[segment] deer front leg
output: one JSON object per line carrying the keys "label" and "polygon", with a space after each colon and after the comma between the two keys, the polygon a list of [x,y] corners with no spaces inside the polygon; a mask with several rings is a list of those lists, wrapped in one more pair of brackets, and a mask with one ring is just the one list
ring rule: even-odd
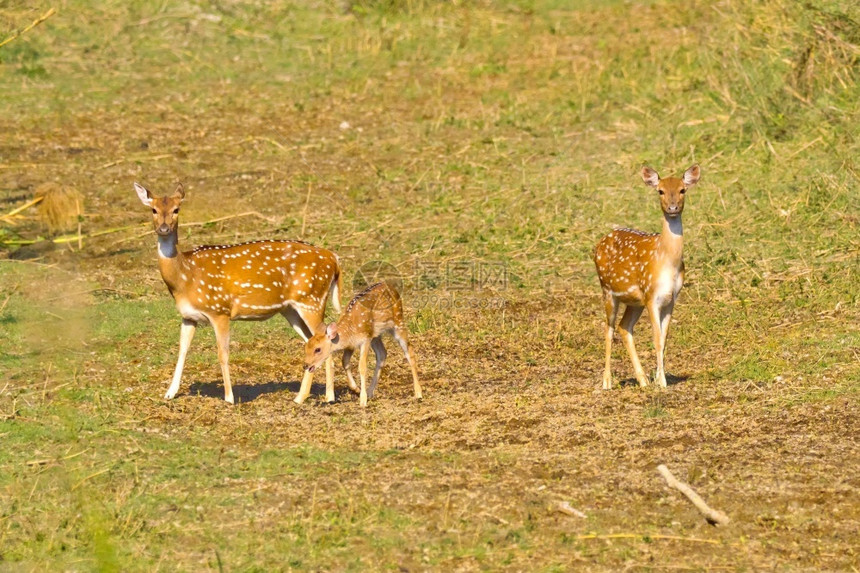
{"label": "deer front leg", "polygon": [[663,360],[663,348],[664,338],[662,333],[661,318],[662,309],[658,305],[654,304],[649,309],[649,314],[652,325],[655,350],[657,366],[655,377],[655,383],[662,388],[667,386],[664,369]]}
{"label": "deer front leg", "polygon": [[325,361],[326,371],[326,401],[329,403],[335,403],[334,382],[333,357],[329,356]]}
{"label": "deer front leg", "polygon": [[183,319],[181,324],[180,343],[179,353],[172,381],[165,395],[165,399],[169,400],[174,398],[179,389],[182,374],[187,354],[196,329],[196,323],[187,319]]}
{"label": "deer front leg", "polygon": [[[321,317],[313,316],[307,317],[292,307],[290,307],[282,314],[305,343],[309,339],[315,329],[321,321]],[[299,391],[294,399],[294,403],[302,404],[310,394],[313,377],[313,372],[305,369],[303,375]]]}
{"label": "deer front leg", "polygon": [[351,349],[344,349],[342,357],[342,366],[347,376],[349,387],[353,392],[359,392],[359,388],[356,383],[353,376],[350,365],[350,361],[354,351]]}
{"label": "deer front leg", "polygon": [[618,309],[619,304],[609,291],[604,290],[604,308],[606,315],[605,342],[605,366],[603,378],[603,390],[610,390],[612,385],[611,362],[611,350]]}
{"label": "deer front leg", "polygon": [[370,341],[365,341],[360,348],[359,370],[360,382],[360,406],[365,407],[368,399],[366,386],[367,370],[367,362],[370,345]]}
{"label": "deer front leg", "polygon": [[309,395],[313,378],[313,374],[310,370],[305,370],[303,376],[298,394],[294,399],[294,402],[298,404],[302,404]]}
{"label": "deer front leg", "polygon": [[230,377],[229,366],[229,352],[230,330],[229,317],[222,316],[212,320],[213,327],[215,331],[219,362],[221,367],[225,396],[225,401],[234,405],[234,399]]}
{"label": "deer front leg", "polygon": [[[661,309],[660,319],[661,335],[660,353],[658,357],[658,367],[664,364],[664,358],[668,334],[669,326],[674,306],[674,302],[670,302],[667,306]],[[666,387],[665,370],[663,370],[663,386]]]}

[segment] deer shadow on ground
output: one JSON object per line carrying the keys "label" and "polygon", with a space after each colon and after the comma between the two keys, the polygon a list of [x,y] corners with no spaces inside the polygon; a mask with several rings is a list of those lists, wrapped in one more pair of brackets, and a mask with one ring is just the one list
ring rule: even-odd
{"label": "deer shadow on ground", "polygon": [[115,256],[135,254],[136,256],[139,252],[139,250],[135,248],[124,248],[120,247],[109,251],[104,255],[105,258]]}
{"label": "deer shadow on ground", "polygon": [[[235,403],[249,403],[263,395],[280,393],[284,392],[291,395],[290,400],[299,391],[301,384],[301,381],[275,381],[257,384],[236,384],[232,386]],[[224,395],[223,383],[219,381],[192,383],[189,389],[189,395],[223,399]],[[310,392],[311,396],[325,397],[325,385],[324,381],[320,383],[312,383]],[[352,393],[346,388],[335,388],[335,401],[339,402],[343,396]]]}
{"label": "deer shadow on ground", "polygon": [[[690,377],[687,375],[682,375],[678,376],[669,374],[667,372],[666,376],[667,386],[674,386],[686,381]],[[619,381],[618,383],[619,387],[639,387],[639,382],[633,377],[629,377]],[[649,377],[649,386],[656,386],[653,377]]]}
{"label": "deer shadow on ground", "polygon": [[674,386],[686,381],[689,379],[689,375],[678,375],[666,374],[667,386]]}

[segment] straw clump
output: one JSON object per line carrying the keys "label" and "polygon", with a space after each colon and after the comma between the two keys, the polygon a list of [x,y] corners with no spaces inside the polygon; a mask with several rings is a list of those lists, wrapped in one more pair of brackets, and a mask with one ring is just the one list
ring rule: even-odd
{"label": "straw clump", "polygon": [[83,213],[83,197],[77,190],[71,187],[63,186],[55,182],[46,182],[37,187],[35,193],[35,198],[40,200],[37,206],[39,220],[47,229],[51,233],[69,231],[77,228],[80,222],[80,218]]}

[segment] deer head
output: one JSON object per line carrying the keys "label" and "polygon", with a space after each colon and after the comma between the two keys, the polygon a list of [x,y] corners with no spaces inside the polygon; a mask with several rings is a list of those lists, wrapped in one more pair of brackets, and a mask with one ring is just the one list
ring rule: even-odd
{"label": "deer head", "polygon": [[337,348],[336,346],[339,341],[339,337],[338,328],[336,323],[332,323],[327,326],[321,325],[313,336],[306,342],[305,357],[305,370],[312,372],[322,364]]}
{"label": "deer head", "polygon": [[643,181],[649,186],[657,189],[660,197],[661,207],[665,215],[675,218],[683,212],[685,194],[687,190],[698,182],[700,177],[700,169],[698,165],[694,165],[686,170],[682,178],[672,177],[661,179],[656,171],[649,167],[643,167],[641,173]]}
{"label": "deer head", "polygon": [[178,226],[178,218],[180,206],[185,197],[185,193],[184,188],[180,182],[173,194],[157,198],[152,196],[149,190],[136,182],[135,181],[134,186],[138,196],[143,204],[152,209],[154,230],[160,236],[167,236],[174,232]]}

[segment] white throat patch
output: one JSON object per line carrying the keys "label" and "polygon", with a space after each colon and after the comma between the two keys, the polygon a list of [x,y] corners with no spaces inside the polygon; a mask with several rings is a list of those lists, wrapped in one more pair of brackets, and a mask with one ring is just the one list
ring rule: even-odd
{"label": "white throat patch", "polygon": [[160,257],[167,258],[173,258],[177,255],[177,251],[175,239],[173,235],[163,236],[158,235],[158,252]]}

